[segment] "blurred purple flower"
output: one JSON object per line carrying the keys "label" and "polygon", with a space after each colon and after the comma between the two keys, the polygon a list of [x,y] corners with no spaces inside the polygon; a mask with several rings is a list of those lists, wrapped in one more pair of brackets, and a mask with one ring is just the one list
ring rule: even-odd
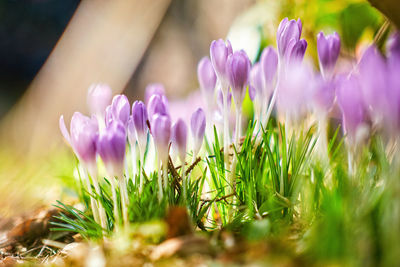
{"label": "blurred purple flower", "polygon": [[365,119],[365,108],[364,104],[361,90],[358,78],[354,76],[350,76],[349,78],[340,78],[337,91],[337,100],[342,113],[343,128],[349,139],[353,144],[357,142],[356,138],[357,136],[357,131],[360,125],[361,126]]}
{"label": "blurred purple flower", "polygon": [[[229,55],[233,53],[231,44],[230,43],[228,39],[225,44],[223,39],[213,40],[210,46],[210,55],[212,64],[216,74],[218,78],[221,82],[224,88],[227,82],[227,76],[226,63]],[[223,91],[227,89],[223,88]]]}
{"label": "blurred purple flower", "polygon": [[87,100],[88,107],[91,114],[95,114],[97,116],[104,117],[106,108],[111,103],[112,97],[112,91],[110,87],[108,85],[104,84],[93,84],[93,85],[89,87],[88,91]]}
{"label": "blurred purple flower", "polygon": [[216,75],[214,69],[210,60],[208,57],[203,57],[198,64],[197,70],[197,74],[200,86],[201,89],[205,96],[206,96],[207,100],[211,99],[214,95],[214,92],[216,84]]}
{"label": "blurred purple flower", "polygon": [[335,81],[331,80],[325,80],[320,76],[314,79],[314,93],[313,102],[316,109],[317,109],[317,113],[321,113],[321,112],[325,114],[329,112],[333,106],[335,98],[335,87],[336,85]]}
{"label": "blurred purple flower", "polygon": [[[273,82],[276,75],[278,64],[278,57],[276,52],[271,46],[267,46],[263,51],[261,55],[260,61],[262,72],[264,77],[265,89],[266,90],[268,91],[268,88],[272,88],[271,85]],[[267,92],[266,91],[267,97],[271,92],[272,94],[272,89]]]}
{"label": "blurred purple flower", "polygon": [[126,146],[126,132],[125,127],[122,122],[117,120],[113,120],[100,134],[98,139],[97,146],[98,152],[104,163],[109,174],[113,176],[118,176],[122,175],[124,168],[124,162]]}
{"label": "blurred purple flower", "polygon": [[148,84],[145,90],[145,102],[148,106],[148,104],[150,100],[151,96],[155,95],[164,96],[165,94],[165,90],[164,86],[160,83],[150,83],[152,84]]}
{"label": "blurred purple flower", "polygon": [[289,43],[288,48],[287,55],[287,59],[286,57],[287,62],[298,61],[302,61],[304,57],[307,47],[307,41],[303,39],[300,40],[296,42],[293,40]]}
{"label": "blurred purple flower", "polygon": [[171,131],[171,120],[169,116],[163,114],[157,113],[153,116],[151,124],[152,132],[152,133],[160,160],[165,161],[168,157],[168,153]]}
{"label": "blurred purple flower", "polygon": [[130,105],[128,100],[126,96],[124,95],[115,95],[112,101],[111,107],[108,111],[106,108],[106,124],[107,126],[111,119],[112,120],[119,121],[125,126],[127,125],[130,115]]}
{"label": "blurred purple flower", "polygon": [[309,109],[310,99],[312,99],[313,88],[309,85],[313,80],[313,75],[312,68],[307,64],[294,63],[293,64],[287,65],[287,67],[284,75],[281,76],[280,84],[278,89],[277,102],[277,107],[279,111],[285,113],[290,119],[297,120],[301,118]]}
{"label": "blurred purple flower", "polygon": [[205,132],[206,123],[206,119],[204,111],[200,108],[199,108],[192,114],[191,121],[191,130],[194,142],[194,147],[193,151],[194,155],[197,155],[200,150],[202,145]]}
{"label": "blurred purple flower", "polygon": [[252,67],[250,73],[250,83],[251,91],[249,87],[249,91],[250,97],[253,101],[255,97],[259,97],[263,95],[264,85],[264,77],[262,71],[261,63],[257,62]]}
{"label": "blurred purple flower", "polygon": [[173,125],[172,130],[172,138],[171,136],[172,145],[177,152],[183,164],[184,164],[185,160],[186,153],[187,139],[187,127],[185,123],[182,119],[178,119],[178,121]]}
{"label": "blurred purple flower", "polygon": [[392,57],[400,57],[400,32],[398,31],[397,31],[390,36],[386,44],[386,50],[389,58]]}
{"label": "blurred purple flower", "polygon": [[63,116],[60,117],[59,124],[60,129],[64,137],[72,147],[74,152],[77,156],[80,161],[83,161],[83,163],[92,167],[96,165],[96,143],[98,136],[98,126],[97,119],[94,117],[90,118],[85,116],[78,112],[75,112],[72,117],[70,125],[70,134],[68,131],[65,124]]}
{"label": "blurred purple flower", "polygon": [[317,46],[320,68],[323,75],[328,75],[330,76],[334,68],[336,63],[339,56],[340,51],[341,43],[339,35],[335,31],[333,34],[325,36],[321,30],[317,37]]}
{"label": "blurred purple flower", "polygon": [[233,97],[237,108],[240,109],[242,103],[246,92],[246,89],[249,83],[249,77],[251,66],[250,61],[246,53],[242,50],[235,52],[228,57],[226,68],[228,80],[231,87]]}

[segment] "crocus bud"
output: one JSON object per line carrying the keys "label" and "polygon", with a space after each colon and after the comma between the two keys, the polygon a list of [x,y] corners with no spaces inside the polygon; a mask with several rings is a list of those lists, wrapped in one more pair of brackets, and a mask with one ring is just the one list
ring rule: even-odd
{"label": "crocus bud", "polygon": [[317,47],[320,67],[323,74],[326,75],[331,75],[337,60],[339,56],[341,44],[340,37],[336,32],[331,35],[325,36],[323,32],[320,32],[317,37]]}
{"label": "crocus bud", "polygon": [[263,51],[261,55],[260,61],[262,73],[263,73],[265,85],[266,88],[271,88],[267,94],[272,93],[272,84],[276,75],[278,64],[278,57],[276,52],[271,46],[267,46]]}
{"label": "crocus bud", "polygon": [[344,132],[348,135],[350,142],[354,144],[357,142],[357,131],[364,121],[365,115],[365,107],[363,101],[362,94],[359,82],[357,78],[353,76],[349,78],[344,78],[340,80],[337,92],[337,98],[339,106],[342,112],[342,116]]}
{"label": "crocus bud", "polygon": [[217,40],[215,40],[211,43],[210,50],[211,61],[214,69],[218,78],[221,82],[223,85],[223,90],[227,90],[226,86],[227,80],[227,78],[226,63],[229,55],[232,54],[232,47],[228,39],[226,43],[221,39]]}
{"label": "crocus bud", "polygon": [[63,116],[60,117],[59,123],[60,129],[64,137],[72,147],[79,160],[85,164],[93,167],[96,163],[96,143],[98,135],[98,125],[97,121],[95,117],[90,118],[85,116],[78,112],[75,112],[72,117],[70,125],[70,132],[69,134],[65,124]]}
{"label": "crocus bud", "polygon": [[187,142],[187,127],[185,123],[182,119],[178,119],[178,121],[173,125],[172,130],[172,145],[177,152],[178,150],[178,154],[183,164],[185,161],[186,150]]}
{"label": "crocus bud", "polygon": [[126,96],[124,95],[115,95],[113,99],[111,106],[111,108],[108,112],[112,113],[110,114],[106,114],[106,117],[111,117],[113,121],[114,120],[120,121],[125,127],[129,119],[130,113],[130,105],[128,100]]}
{"label": "crocus bud", "polygon": [[97,144],[98,153],[103,161],[107,170],[110,175],[114,176],[118,176],[122,175],[124,168],[124,162],[126,146],[126,131],[124,126],[121,121],[112,120],[105,130],[100,133]]}
{"label": "crocus bud", "polygon": [[197,73],[200,86],[201,89],[204,94],[207,98],[207,99],[211,99],[213,97],[216,84],[216,75],[214,69],[210,60],[208,57],[203,57],[200,61],[197,68]]}
{"label": "crocus bud", "polygon": [[204,111],[200,108],[199,108],[192,114],[191,121],[191,130],[193,138],[194,144],[193,152],[195,156],[196,155],[197,155],[201,148],[205,132],[206,123],[206,119]]}
{"label": "crocus bud", "polygon": [[249,81],[249,77],[251,65],[250,61],[246,53],[242,49],[241,51],[237,51],[232,54],[228,57],[227,65],[226,67],[228,76],[228,80],[232,90],[232,94],[237,108],[241,109],[240,108],[244,98]]}
{"label": "crocus bud", "polygon": [[104,84],[93,84],[88,88],[87,102],[89,109],[90,113],[95,115],[97,116],[104,117],[106,107],[111,104],[112,96],[112,91],[110,87],[108,85]]}
{"label": "crocus bud", "polygon": [[139,144],[142,148],[146,145],[147,139],[148,124],[147,126],[148,115],[147,112],[146,107],[143,102],[139,101],[135,101],[132,106],[132,118],[137,138]]}
{"label": "crocus bud", "polygon": [[277,45],[280,59],[284,59],[285,58],[287,53],[289,49],[293,48],[295,45],[300,39],[301,34],[302,30],[302,24],[300,19],[296,20],[290,20],[289,22],[288,18],[284,18],[279,25],[277,32]]}
{"label": "crocus bud", "polygon": [[148,104],[151,97],[151,96],[155,95],[159,95],[161,96],[165,95],[165,90],[164,86],[160,83],[154,83],[147,85],[147,86],[145,90],[145,103]]}
{"label": "crocus bud", "polygon": [[154,140],[155,144],[159,157],[162,161],[167,160],[168,156],[168,149],[170,140],[171,130],[171,121],[169,116],[158,113],[153,116],[151,125],[152,129],[152,133]]}
{"label": "crocus bud", "polygon": [[300,62],[303,60],[307,47],[307,41],[303,39],[300,40],[296,42],[293,40],[290,42],[288,47],[287,54],[287,59],[286,57],[287,62],[297,61]]}
{"label": "crocus bud", "polygon": [[149,118],[154,118],[152,117],[156,114],[164,115],[168,115],[169,113],[167,108],[166,97],[164,101],[162,96],[156,94],[152,96],[151,95],[148,105],[148,114]]}

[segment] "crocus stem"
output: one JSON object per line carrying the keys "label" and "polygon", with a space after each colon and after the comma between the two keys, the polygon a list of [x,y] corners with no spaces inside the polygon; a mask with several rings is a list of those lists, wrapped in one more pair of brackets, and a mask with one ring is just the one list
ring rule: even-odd
{"label": "crocus stem", "polygon": [[269,119],[275,104],[277,95],[278,87],[278,81],[274,89],[273,94],[270,101],[265,118],[264,123],[264,127],[266,128],[268,124]]}
{"label": "crocus stem", "polygon": [[117,196],[116,187],[116,182],[114,177],[111,177],[110,181],[111,181],[112,196],[113,202],[113,207],[114,219],[115,217],[114,223],[116,231],[118,231],[118,226],[120,223],[119,209]]}
{"label": "crocus stem", "polygon": [[163,185],[165,190],[167,188],[168,184],[168,172],[167,174],[168,166],[168,156],[167,159],[164,160],[162,164],[163,172],[162,170],[164,183]]}
{"label": "crocus stem", "polygon": [[[100,218],[100,222],[103,229],[106,230],[107,228],[107,219],[106,214],[104,208],[98,200],[98,203],[97,201]],[[92,179],[97,195],[101,196],[101,192],[96,171],[91,171],[91,175]]]}
{"label": "crocus stem", "polygon": [[222,92],[223,96],[223,111],[224,129],[223,133],[224,137],[224,143],[223,141],[224,147],[224,155],[225,165],[225,169],[227,169],[228,162],[229,156],[229,116],[228,103],[227,99],[229,93],[227,89],[226,94]]}
{"label": "crocus stem", "polygon": [[160,166],[161,162],[160,160],[156,160],[158,161],[157,164],[158,181],[158,196],[160,203],[163,197],[163,190],[162,181],[161,170]]}
{"label": "crocus stem", "polygon": [[185,174],[185,163],[186,162],[182,161],[182,176],[183,190],[183,194],[185,203],[187,203],[188,198],[187,193],[188,179],[186,178],[188,178]]}
{"label": "crocus stem", "polygon": [[84,177],[87,184],[87,189],[90,196],[91,205],[94,219],[96,223],[100,224],[100,221],[98,208],[96,200],[93,197],[93,193],[90,180],[86,169],[83,166],[79,165],[79,169],[81,174],[83,174]]}
{"label": "crocus stem", "polygon": [[126,226],[128,222],[128,197],[126,183],[124,179],[123,180],[123,175],[120,175],[118,178],[120,190],[121,201],[123,220],[123,225]]}
{"label": "crocus stem", "polygon": [[144,184],[142,173],[142,163],[144,160],[144,153],[143,153],[141,148],[139,146],[139,159],[138,168],[139,166],[138,170],[139,182],[139,194],[141,194],[143,190],[143,182]]}

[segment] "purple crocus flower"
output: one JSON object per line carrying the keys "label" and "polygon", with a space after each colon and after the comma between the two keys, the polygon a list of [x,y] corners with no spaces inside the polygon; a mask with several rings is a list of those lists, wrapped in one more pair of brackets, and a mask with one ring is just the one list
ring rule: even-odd
{"label": "purple crocus flower", "polygon": [[340,79],[337,92],[337,100],[340,108],[342,112],[343,128],[349,139],[352,144],[356,144],[357,131],[364,121],[365,117],[365,108],[362,95],[361,89],[358,78],[354,76],[350,76],[349,78],[344,78]]}
{"label": "purple crocus flower", "polygon": [[277,45],[280,59],[288,58],[286,56],[291,54],[291,50],[298,45],[296,45],[300,40],[302,29],[302,24],[300,19],[296,20],[288,20],[288,18],[284,18],[280,23],[277,32]]}
{"label": "purple crocus flower", "polygon": [[223,85],[223,90],[226,90],[227,77],[226,64],[228,58],[231,53],[232,55],[232,47],[228,39],[226,43],[221,39],[218,40],[213,40],[210,46],[210,51],[211,61],[217,76]]}
{"label": "purple crocus flower", "polygon": [[285,74],[281,76],[280,84],[278,89],[277,100],[277,107],[279,111],[284,113],[291,119],[296,121],[302,117],[308,111],[309,107],[310,99],[312,99],[312,86],[310,85],[310,81],[313,81],[313,75],[312,68],[307,64],[294,63],[286,66]]}
{"label": "purple crocus flower", "polygon": [[156,114],[167,115],[169,114],[167,106],[166,97],[163,101],[163,97],[165,97],[166,96],[161,96],[157,94],[153,94],[155,95],[151,96],[147,107],[148,109],[148,114],[149,118],[154,118],[152,117]]}
{"label": "purple crocus flower", "polygon": [[200,86],[201,89],[205,96],[206,96],[207,100],[209,100],[213,97],[216,84],[216,75],[214,69],[210,60],[208,57],[203,57],[200,61],[197,68],[197,74]]}
{"label": "purple crocus flower", "polygon": [[112,96],[112,91],[110,87],[108,85],[104,84],[95,84],[88,88],[87,102],[89,109],[90,113],[100,117],[104,118],[105,112],[106,107],[111,104]]}
{"label": "purple crocus flower", "polygon": [[152,83],[148,85],[147,86],[145,90],[145,103],[148,104],[151,97],[151,96],[156,95],[162,96],[165,95],[165,90],[164,86],[160,83]]}
{"label": "purple crocus flower", "polygon": [[398,32],[393,33],[389,38],[386,45],[386,50],[389,58],[391,57],[395,57],[400,58],[400,32],[396,31]]}
{"label": "purple crocus flower", "polygon": [[125,126],[127,125],[130,115],[130,105],[128,100],[126,96],[124,95],[115,95],[113,99],[111,106],[111,107],[108,111],[106,108],[106,125],[111,120],[115,120],[119,121]]}
{"label": "purple crocus flower", "polygon": [[185,123],[182,119],[178,119],[178,121],[173,125],[172,130],[172,145],[176,151],[177,151],[181,161],[184,165],[185,160],[187,141],[187,127]]}
{"label": "purple crocus flower", "polygon": [[153,121],[151,123],[152,133],[160,160],[165,161],[168,157],[168,151],[170,139],[171,131],[171,120],[169,116],[164,114],[156,113],[153,117],[151,121]]}
{"label": "purple crocus flower", "polygon": [[141,147],[145,146],[147,139],[147,138],[148,124],[147,126],[148,114],[146,108],[146,107],[143,102],[139,101],[135,101],[132,106],[132,119],[134,126],[138,142]]}
{"label": "purple crocus flower", "polygon": [[332,80],[326,80],[321,77],[316,77],[314,81],[314,87],[313,100],[314,106],[317,110],[317,113],[321,113],[326,114],[330,111],[333,106],[335,98],[335,92],[336,82]]}
{"label": "purple crocus flower", "polygon": [[235,52],[229,56],[226,64],[226,68],[228,80],[231,87],[233,97],[237,108],[240,109],[242,103],[244,98],[249,81],[249,77],[251,66],[250,61],[246,53],[242,50]]}
{"label": "purple crocus flower", "polygon": [[[275,50],[270,46],[267,46],[263,51],[261,55],[260,61],[262,73],[263,73],[265,86],[265,90],[268,90],[267,94],[268,96],[271,92],[272,93],[272,84],[276,75],[278,64],[278,56]],[[269,91],[267,88],[271,88]]]}
{"label": "purple crocus flower", "polygon": [[94,117],[90,118],[85,116],[78,112],[75,112],[72,117],[70,125],[70,134],[65,125],[63,116],[60,117],[59,123],[60,129],[64,137],[72,147],[79,160],[81,161],[89,167],[94,167],[96,164],[96,143],[98,136],[98,126],[97,119]]}
{"label": "purple crocus flower", "polygon": [[323,32],[320,32],[317,37],[317,47],[320,67],[321,71],[324,75],[328,75],[330,76],[333,70],[337,60],[339,56],[340,51],[341,43],[339,35],[335,31],[333,34],[325,36]]}
{"label": "purple crocus flower", "polygon": [[124,126],[121,121],[113,120],[100,134],[98,139],[97,146],[98,152],[104,163],[109,174],[113,176],[121,176],[123,172],[124,168],[124,162],[126,146],[126,131]]}
{"label": "purple crocus flower", "polygon": [[205,132],[206,123],[206,119],[204,111],[200,108],[199,108],[192,114],[191,121],[191,130],[193,138],[194,143],[194,147],[193,151],[194,155],[197,155],[201,148]]}
{"label": "purple crocus flower", "polygon": [[307,47],[307,41],[303,39],[302,39],[298,41],[296,41],[292,40],[289,44],[287,50],[287,56],[286,60],[289,62],[293,61],[297,61],[301,62],[303,60]]}

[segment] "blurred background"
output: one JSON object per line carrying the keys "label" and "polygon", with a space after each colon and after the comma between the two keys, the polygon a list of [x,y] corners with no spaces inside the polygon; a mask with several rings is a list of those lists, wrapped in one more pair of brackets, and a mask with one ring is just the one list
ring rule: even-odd
{"label": "blurred background", "polygon": [[246,48],[256,58],[263,47],[270,44],[274,45],[277,26],[283,17],[301,18],[303,22],[303,36],[308,42],[307,57],[316,62],[316,35],[321,29],[328,33],[336,31],[342,36],[342,58],[347,59],[345,64],[355,62],[360,49],[371,42],[386,20],[381,14],[366,1],[358,0],[263,0],[172,0],[132,1],[118,0],[109,1],[93,0],[84,1],[72,0],[1,0],[0,6],[0,218],[23,212],[42,204],[50,203],[64,194],[57,184],[65,176],[72,175],[73,167],[71,153],[62,141],[58,126],[58,118],[64,113],[67,123],[74,111],[86,112],[86,89],[93,83],[108,83],[116,94],[123,92],[132,100],[141,99],[147,83],[160,82],[164,84],[170,99],[184,98],[197,89],[196,66],[201,57],[208,54],[211,41],[220,38],[232,37],[234,48]]}

